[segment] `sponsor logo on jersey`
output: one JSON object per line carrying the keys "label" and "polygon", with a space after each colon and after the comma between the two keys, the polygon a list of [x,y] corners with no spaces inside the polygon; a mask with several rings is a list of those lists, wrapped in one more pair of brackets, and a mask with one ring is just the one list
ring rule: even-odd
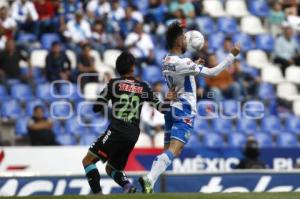
{"label": "sponsor logo on jersey", "polygon": [[119,85],[119,89],[120,91],[124,91],[136,93],[141,94],[143,91],[143,87],[139,86],[137,86],[129,84],[124,83],[120,83]]}

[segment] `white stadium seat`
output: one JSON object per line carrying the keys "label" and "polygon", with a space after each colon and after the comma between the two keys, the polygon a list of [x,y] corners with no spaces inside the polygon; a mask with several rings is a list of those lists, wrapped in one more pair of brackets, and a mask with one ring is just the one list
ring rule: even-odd
{"label": "white stadium seat", "polygon": [[48,53],[48,51],[46,50],[41,49],[37,49],[37,50],[32,51],[30,57],[30,61],[32,66],[35,67],[39,67],[44,68],[46,65],[46,57]]}
{"label": "white stadium seat", "polygon": [[203,3],[204,8],[204,12],[205,12],[211,16],[214,17],[219,17],[226,16],[226,13],[225,12],[222,4],[221,1],[217,0],[204,0]]}
{"label": "white stadium seat", "polygon": [[90,54],[94,59],[96,67],[100,66],[102,63],[100,56],[98,52],[99,51],[93,50],[92,51],[91,49]]}
{"label": "white stadium seat", "polygon": [[282,72],[279,67],[273,66],[268,66],[263,68],[261,74],[262,72],[262,81],[271,83],[276,84],[283,82],[284,80],[282,73]]}
{"label": "white stadium seat", "polygon": [[292,83],[288,82],[283,82],[277,85],[277,96],[280,98],[285,99],[291,101],[296,100],[300,100],[300,96],[297,89],[296,85]]}
{"label": "white stadium seat", "polygon": [[226,3],[225,7],[226,9],[226,13],[231,16],[236,17],[243,17],[249,15],[249,14],[245,0],[227,0]]}
{"label": "white stadium seat", "polygon": [[71,63],[71,68],[74,69],[75,69],[77,65],[76,54],[71,50],[66,50],[66,54],[69,59]]}
{"label": "white stadium seat", "polygon": [[159,148],[163,148],[164,146],[164,132],[158,132],[160,133],[156,133],[154,137],[154,147]]}
{"label": "white stadium seat", "polygon": [[271,65],[271,64],[268,59],[266,52],[265,52],[261,50],[251,50],[249,51],[248,51],[246,56],[247,62],[248,65],[257,68],[262,68]]}
{"label": "white stadium seat", "polygon": [[290,66],[286,69],[285,74],[286,74],[285,76],[286,80],[297,84],[300,84],[300,66]]}
{"label": "white stadium seat", "polygon": [[84,98],[87,100],[96,100],[97,98],[97,96],[101,90],[105,87],[105,84],[103,83],[87,83],[84,87]]}
{"label": "white stadium seat", "polygon": [[140,148],[152,148],[152,142],[150,136],[145,133],[140,133],[139,138],[135,146],[135,147]]}
{"label": "white stadium seat", "polygon": [[293,103],[293,111],[295,115],[300,116],[300,100],[295,100]]}
{"label": "white stadium seat", "polygon": [[248,34],[253,35],[261,34],[266,33],[266,29],[263,27],[262,23],[258,17],[254,16],[246,16],[241,19],[241,31]]}
{"label": "white stadium seat", "polygon": [[121,51],[119,50],[114,49],[110,49],[105,51],[103,56],[104,58],[103,63],[104,61],[104,64],[112,67],[115,68],[115,63],[117,58],[121,53]]}

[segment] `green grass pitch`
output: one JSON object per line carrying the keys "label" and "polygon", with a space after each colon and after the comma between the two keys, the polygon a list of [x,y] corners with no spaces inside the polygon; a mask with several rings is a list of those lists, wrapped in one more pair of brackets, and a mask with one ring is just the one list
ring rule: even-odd
{"label": "green grass pitch", "polygon": [[[102,196],[76,196],[72,195],[66,196],[39,196],[23,197],[19,197],[19,199],[101,199],[99,198],[108,199],[300,199],[300,193],[234,193],[208,194],[186,193],[180,193],[176,194],[176,193],[169,194],[168,192],[164,194],[150,194],[152,195],[136,194],[132,195],[126,194],[118,194]],[[1,197],[1,199],[17,199],[17,197]]]}

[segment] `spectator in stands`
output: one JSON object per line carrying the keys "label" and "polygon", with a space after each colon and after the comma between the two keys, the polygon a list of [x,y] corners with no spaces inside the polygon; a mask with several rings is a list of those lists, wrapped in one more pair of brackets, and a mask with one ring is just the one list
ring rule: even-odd
{"label": "spectator in stands", "polygon": [[103,22],[105,21],[97,20],[94,25],[92,34],[93,42],[91,43],[93,47],[94,48],[101,53],[102,58],[103,58],[103,54],[106,49],[118,48],[122,48],[123,46],[123,41],[118,32],[110,32],[106,31],[106,24]]}
{"label": "spectator in stands", "polygon": [[[83,89],[86,84],[90,82],[98,82],[98,74],[97,72],[94,58],[91,55],[91,47],[89,44],[85,44],[82,48],[82,52],[78,58],[77,62],[78,64],[78,70],[79,74],[77,75],[84,74],[86,75],[81,79],[80,84],[81,89]],[[89,73],[87,74],[84,73]]]}
{"label": "spectator in stands", "polygon": [[55,15],[55,11],[52,2],[45,0],[36,0],[34,3],[36,9],[39,16],[39,26],[40,34],[44,33],[45,32],[54,32],[52,31],[58,32],[58,20],[54,17]]}
{"label": "spectator in stands", "polygon": [[134,12],[133,8],[130,6],[128,6],[125,11],[125,17],[122,19],[121,19],[119,23],[120,33],[123,39],[125,39],[128,34],[134,29],[134,27],[138,22],[133,16],[133,12]]}
{"label": "spectator in stands", "polygon": [[125,11],[123,7],[121,7],[119,0],[112,0],[111,10],[108,14],[108,18],[114,21],[119,21],[123,18],[125,17]]}
{"label": "spectator in stands", "polygon": [[92,35],[90,24],[83,18],[83,13],[79,11],[80,12],[76,12],[75,17],[75,19],[71,20],[67,23],[67,28],[64,32],[64,36],[69,40],[68,45],[68,47],[75,51],[78,55],[80,53],[80,49],[78,46],[78,45],[82,45],[88,42]]}
{"label": "spectator in stands", "polygon": [[56,42],[53,42],[51,48],[51,49],[46,58],[46,77],[49,82],[51,82],[57,80],[71,80],[71,63],[65,52],[62,51],[60,43]]}
{"label": "spectator in stands", "polygon": [[61,15],[61,21],[62,25],[66,22],[64,21],[68,21],[75,18],[74,17],[74,16],[76,12],[78,12],[82,11],[82,4],[80,0],[62,0],[59,8],[59,12]]}
{"label": "spectator in stands", "polygon": [[143,29],[143,24],[141,23],[137,23],[134,28],[134,32],[129,33],[125,41],[125,45],[129,50],[135,57],[137,62],[137,66],[144,62],[151,63],[154,61],[154,55],[153,48],[154,50],[154,45],[149,34],[144,32]]}
{"label": "spectator in stands", "polygon": [[282,6],[280,2],[276,1],[275,0],[272,4],[272,7],[269,12],[268,18],[267,18],[270,30],[271,33],[273,37],[275,37],[280,34],[281,34],[282,31],[281,26],[283,22],[285,19],[285,15],[282,9]]}
{"label": "spectator in stands", "polygon": [[187,27],[194,24],[194,22],[192,19],[196,16],[195,14],[195,10],[194,5],[190,2],[186,0],[179,0],[177,1],[172,1],[169,7],[169,12],[171,16],[177,19],[181,19],[180,20],[184,27]]}
{"label": "spectator in stands", "polygon": [[18,23],[19,24],[19,28],[25,31],[33,33],[36,35],[40,34],[39,33],[39,31],[37,21],[39,17],[34,5],[31,1],[27,0],[16,0],[12,5],[12,16]]}
{"label": "spectator in stands", "polygon": [[111,7],[109,2],[107,1],[109,0],[93,0],[89,1],[86,8],[87,12],[87,14],[96,17],[102,17],[106,18],[110,11],[111,11]]}
{"label": "spectator in stands", "polygon": [[145,17],[145,22],[148,23],[152,23],[154,22],[156,24],[161,23],[163,22],[165,18],[165,14],[167,10],[167,7],[163,4],[161,0],[150,0],[149,3],[147,13]]}
{"label": "spectator in stands", "polygon": [[[10,40],[6,42],[6,46],[4,50],[0,52],[0,81],[4,81],[1,83],[7,83],[8,78],[9,79],[17,79],[23,81],[29,81],[31,77],[31,65],[29,60],[29,56],[27,52],[22,50],[17,49],[13,40]],[[20,66],[19,64],[21,60],[26,61],[30,70],[29,69],[29,74],[25,75],[22,75],[21,72]]]}
{"label": "spectator in stands", "polygon": [[219,48],[216,53],[218,61],[220,62],[226,58],[226,55],[227,57],[233,47],[233,42],[231,37],[226,37],[223,44],[223,48]]}
{"label": "spectator in stands", "polygon": [[265,164],[260,161],[259,158],[260,154],[260,150],[257,142],[253,136],[249,136],[244,150],[244,154],[245,158],[241,160],[239,164],[236,168],[239,169],[262,169],[266,168]]}
{"label": "spectator in stands", "polygon": [[231,68],[232,68],[232,74],[235,82],[239,83],[241,90],[242,95],[246,97],[248,99],[257,95],[257,89],[260,82],[260,78],[258,77],[254,77],[249,73],[243,71],[242,68],[240,60],[236,59],[233,64]]}
{"label": "spectator in stands", "polygon": [[300,48],[297,41],[294,37],[294,33],[292,28],[287,24],[284,25],[283,33],[280,37],[276,38],[275,42],[274,55],[274,62],[280,65],[283,73],[285,73],[285,69],[290,65],[300,65]]}
{"label": "spectator in stands", "polygon": [[[214,77],[208,77],[206,78],[206,82],[207,90],[209,91],[208,96],[209,98],[212,97],[217,101],[223,100],[225,96],[226,97],[231,99],[232,98],[236,100],[240,100],[242,96],[241,93],[241,88],[239,84],[240,83],[234,82],[233,76],[227,71],[229,70],[223,70],[218,76]],[[208,58],[207,68],[208,67],[215,67],[218,63],[217,58],[215,54],[210,54]]]}
{"label": "spectator in stands", "polygon": [[57,145],[52,128],[53,124],[51,120],[47,119],[44,114],[44,108],[40,106],[36,106],[34,109],[33,115],[31,119],[29,121],[27,125],[29,137],[30,139],[31,145],[37,146],[46,145]]}
{"label": "spectator in stands", "polygon": [[15,20],[10,16],[8,14],[8,8],[5,6],[4,6],[0,8],[0,35],[1,35],[5,36],[6,40],[9,40],[13,38],[16,30],[17,28],[17,24]]}

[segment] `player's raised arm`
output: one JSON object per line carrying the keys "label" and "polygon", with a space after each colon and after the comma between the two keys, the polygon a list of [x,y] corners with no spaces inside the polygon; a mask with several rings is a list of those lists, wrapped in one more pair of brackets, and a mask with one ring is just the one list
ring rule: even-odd
{"label": "player's raised arm", "polygon": [[231,50],[231,53],[220,63],[216,66],[212,68],[208,68],[204,66],[202,66],[202,68],[199,74],[199,75],[212,76],[216,76],[220,74],[221,72],[232,64],[235,58],[240,52],[240,47],[241,46],[237,45]]}

